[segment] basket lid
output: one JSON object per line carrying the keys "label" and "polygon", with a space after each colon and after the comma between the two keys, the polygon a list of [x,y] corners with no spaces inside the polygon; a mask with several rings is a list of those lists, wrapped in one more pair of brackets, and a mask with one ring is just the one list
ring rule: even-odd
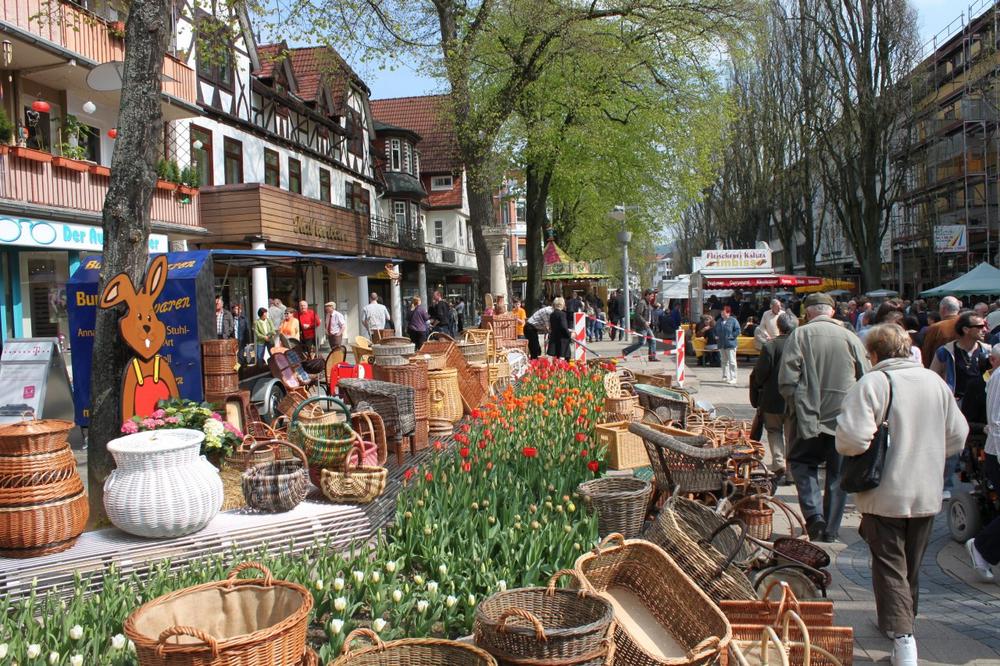
{"label": "basket lid", "polygon": [[9,437],[20,437],[28,435],[36,435],[47,434],[62,431],[69,430],[74,427],[74,423],[69,421],[54,419],[43,419],[39,420],[31,419],[26,419],[18,422],[0,425],[0,438]]}
{"label": "basket lid", "polygon": [[204,433],[191,429],[176,428],[142,432],[114,439],[107,444],[108,451],[115,453],[162,452],[182,449],[200,445],[205,437]]}

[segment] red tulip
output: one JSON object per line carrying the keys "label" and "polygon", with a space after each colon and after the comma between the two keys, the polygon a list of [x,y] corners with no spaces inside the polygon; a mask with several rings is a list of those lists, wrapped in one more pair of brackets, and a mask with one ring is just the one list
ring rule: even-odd
{"label": "red tulip", "polygon": [[415,472],[414,468],[408,468],[404,473],[404,478],[407,482],[408,481],[412,478]]}
{"label": "red tulip", "polygon": [[576,441],[581,443],[586,441],[588,436],[584,433],[576,433],[575,437]]}
{"label": "red tulip", "polygon": [[493,466],[493,463],[490,461],[488,461],[485,466],[487,470],[492,470]]}
{"label": "red tulip", "polygon": [[479,419],[482,415],[479,409],[478,408],[471,410],[471,417],[475,419]]}
{"label": "red tulip", "polygon": [[528,458],[532,458],[537,457],[538,452],[536,447],[524,447],[522,450],[523,455]]}
{"label": "red tulip", "polygon": [[585,449],[583,449],[580,454],[582,458],[583,456],[585,459],[588,455],[588,451]]}
{"label": "red tulip", "polygon": [[599,472],[600,466],[599,462],[595,460],[591,460],[587,465],[588,469],[592,472],[596,474]]}
{"label": "red tulip", "polygon": [[432,482],[433,480],[433,475],[431,472],[427,472],[424,477],[426,482]]}
{"label": "red tulip", "polygon": [[443,449],[443,444],[440,440],[436,440],[433,445],[435,449],[439,451]]}
{"label": "red tulip", "polygon": [[487,445],[485,441],[481,441],[478,443],[478,447],[481,449],[486,449],[487,447]]}
{"label": "red tulip", "polygon": [[462,471],[465,472],[471,472],[471,463],[467,462],[463,462],[461,466]]}
{"label": "red tulip", "polygon": [[459,451],[460,455],[463,459],[468,457],[471,450],[467,447],[462,447]]}
{"label": "red tulip", "polygon": [[462,424],[461,429],[464,433],[466,433],[470,432],[471,428],[469,424],[465,423],[466,424]]}

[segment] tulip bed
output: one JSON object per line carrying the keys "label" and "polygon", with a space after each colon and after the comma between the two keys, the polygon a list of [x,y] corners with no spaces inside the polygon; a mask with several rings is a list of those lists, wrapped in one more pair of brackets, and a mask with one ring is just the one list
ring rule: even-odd
{"label": "tulip bed", "polygon": [[[509,587],[542,585],[555,570],[567,567],[597,538],[596,518],[582,509],[575,487],[604,469],[593,435],[604,398],[602,375],[579,365],[542,361],[534,363],[528,376],[471,416],[454,436],[454,447],[435,442],[438,451],[424,467],[406,469],[395,522],[377,541],[348,553],[328,551],[321,543],[302,553],[260,551],[252,558],[264,562],[278,578],[299,582],[312,590],[315,602],[310,638],[325,663],[338,654],[347,633],[356,627],[372,627],[384,640],[425,636],[457,637],[471,632],[475,606],[486,596]],[[171,591],[224,577],[235,556],[210,558],[175,571],[164,561],[141,579],[112,572],[104,578],[99,594],[86,593],[85,581],[78,580],[74,597],[64,602],[50,597],[34,597],[15,602],[0,598],[0,663],[20,664],[119,665],[135,663],[133,648],[121,634],[124,618],[141,603]]]}

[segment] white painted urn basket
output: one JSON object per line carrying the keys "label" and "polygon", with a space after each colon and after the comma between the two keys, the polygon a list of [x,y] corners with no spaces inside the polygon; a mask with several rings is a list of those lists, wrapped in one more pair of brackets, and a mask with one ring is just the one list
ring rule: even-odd
{"label": "white painted urn basket", "polygon": [[223,501],[223,485],[217,469],[198,453],[205,434],[193,429],[166,429],[135,433],[108,442],[108,450],[114,457],[117,467],[104,483],[104,506],[110,520],[119,529],[138,536],[164,538],[181,536],[196,532],[206,526],[221,508]]}

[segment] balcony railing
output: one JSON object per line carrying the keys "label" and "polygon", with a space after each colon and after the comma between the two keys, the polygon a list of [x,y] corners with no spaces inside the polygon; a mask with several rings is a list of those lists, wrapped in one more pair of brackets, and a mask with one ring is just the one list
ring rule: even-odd
{"label": "balcony railing", "polygon": [[370,219],[369,238],[373,243],[410,249],[421,249],[423,246],[422,231],[419,226],[408,223],[400,223],[395,220],[372,215]]}

